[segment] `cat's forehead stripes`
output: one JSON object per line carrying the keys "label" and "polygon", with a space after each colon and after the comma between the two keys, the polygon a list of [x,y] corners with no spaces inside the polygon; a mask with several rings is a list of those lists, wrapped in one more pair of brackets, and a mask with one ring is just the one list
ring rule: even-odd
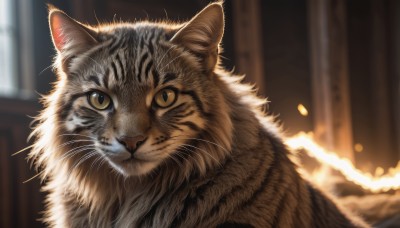
{"label": "cat's forehead stripes", "polygon": [[119,72],[121,76],[122,76],[126,75],[125,68],[124,66],[127,65],[123,63],[120,57],[120,53],[119,52],[116,56],[115,60],[116,64],[118,67],[120,71],[121,72]]}
{"label": "cat's forehead stripes", "polygon": [[106,70],[106,73],[103,75],[102,80],[103,86],[107,89],[109,89],[109,76],[110,72],[108,67]]}
{"label": "cat's forehead stripes", "polygon": [[110,84],[125,84],[129,83],[138,84],[152,84],[154,89],[159,85],[161,78],[156,61],[157,50],[157,46],[160,41],[165,41],[165,33],[162,28],[140,25],[135,27],[119,28],[115,29],[111,35],[111,42],[108,47],[108,56],[110,60],[108,68],[111,75],[109,73],[103,81],[108,82],[103,84],[110,86]]}
{"label": "cat's forehead stripes", "polygon": [[143,77],[142,76],[143,65],[144,65],[146,61],[150,61],[149,55],[146,51],[141,57],[140,55],[140,59],[139,57],[136,62],[138,63],[136,69],[135,73],[136,73],[138,83],[139,82],[141,82]]}

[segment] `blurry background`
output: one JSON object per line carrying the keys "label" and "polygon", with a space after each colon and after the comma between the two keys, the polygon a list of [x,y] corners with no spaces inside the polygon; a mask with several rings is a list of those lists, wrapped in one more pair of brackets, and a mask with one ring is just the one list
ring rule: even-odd
{"label": "blurry background", "polygon": [[[316,140],[327,148],[353,161],[359,169],[372,172],[378,167],[388,168],[396,165],[400,156],[400,1],[388,0],[226,0],[224,5],[226,16],[226,28],[223,43],[223,66],[239,74],[245,74],[248,82],[257,83],[260,95],[267,96],[270,101],[268,111],[282,122],[287,135],[291,135],[301,131],[313,131]],[[55,53],[50,38],[47,19],[46,1],[18,0],[0,0],[0,200],[0,227],[43,227],[37,220],[43,207],[42,202],[43,195],[39,192],[39,181],[34,179],[26,183],[22,183],[35,175],[25,160],[26,152],[11,158],[11,154],[29,145],[25,140],[30,132],[29,123],[41,108],[38,94],[48,94],[55,78],[50,65]],[[116,20],[167,19],[184,22],[208,4],[208,0],[74,0],[67,1],[56,0],[47,2],[55,5],[79,21],[91,24]]]}

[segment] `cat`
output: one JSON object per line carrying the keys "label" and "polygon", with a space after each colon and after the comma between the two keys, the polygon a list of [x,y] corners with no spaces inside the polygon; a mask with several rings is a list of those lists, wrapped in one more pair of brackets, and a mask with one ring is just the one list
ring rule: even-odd
{"label": "cat", "polygon": [[144,22],[103,24],[94,27],[77,22],[53,6],[49,6],[49,24],[52,38],[57,54],[54,62],[57,78],[53,91],[43,99],[44,109],[36,119],[36,125],[31,135],[35,140],[29,158],[40,172],[44,185],[42,189],[48,193],[43,221],[50,227],[369,227],[361,219],[348,213],[330,197],[302,178],[293,162],[289,158],[291,153],[283,142],[279,127],[262,111],[266,100],[257,98],[253,87],[241,83],[242,78],[226,71],[220,66],[219,55],[224,28],[224,16],[222,3],[217,2],[210,4],[189,21],[182,24]]}

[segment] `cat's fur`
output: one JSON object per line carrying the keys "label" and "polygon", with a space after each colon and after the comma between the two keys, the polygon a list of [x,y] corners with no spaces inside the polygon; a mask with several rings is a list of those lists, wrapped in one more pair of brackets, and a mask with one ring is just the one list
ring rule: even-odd
{"label": "cat's fur", "polygon": [[[335,202],[302,178],[289,158],[289,152],[272,120],[261,111],[264,101],[255,97],[250,86],[240,84],[240,79],[218,67],[219,44],[222,38],[224,21],[221,3],[212,3],[186,24],[175,24],[142,22],[134,23],[117,23],[92,27],[78,23],[59,10],[50,8],[49,19],[53,41],[58,52],[55,64],[58,78],[52,93],[44,98],[45,109],[37,119],[37,125],[32,135],[36,139],[30,158],[41,171],[48,197],[44,221],[52,227],[327,227],[367,227],[360,219],[343,212]],[[166,85],[175,87],[177,98],[171,107],[161,108],[155,105],[154,96]],[[92,91],[101,91],[111,97],[112,106],[105,110],[98,110],[89,104],[88,94]],[[134,136],[138,134],[144,134],[147,138],[132,156],[119,139],[124,136]],[[133,160],[123,161],[131,156]]]}

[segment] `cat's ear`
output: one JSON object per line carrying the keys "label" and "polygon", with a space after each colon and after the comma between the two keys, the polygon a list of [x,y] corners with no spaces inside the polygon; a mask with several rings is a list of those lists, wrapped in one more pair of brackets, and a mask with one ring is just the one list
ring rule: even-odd
{"label": "cat's ear", "polygon": [[97,43],[95,36],[96,32],[84,25],[78,22],[71,18],[66,14],[62,11],[50,5],[49,6],[49,24],[53,43],[58,52],[62,54],[63,57],[69,58],[88,50]]}
{"label": "cat's ear", "polygon": [[218,60],[218,48],[223,36],[224,28],[224,15],[221,3],[212,3],[206,7],[194,17],[172,37],[171,41],[179,45],[183,46],[201,59],[205,71],[208,72],[213,70]]}

